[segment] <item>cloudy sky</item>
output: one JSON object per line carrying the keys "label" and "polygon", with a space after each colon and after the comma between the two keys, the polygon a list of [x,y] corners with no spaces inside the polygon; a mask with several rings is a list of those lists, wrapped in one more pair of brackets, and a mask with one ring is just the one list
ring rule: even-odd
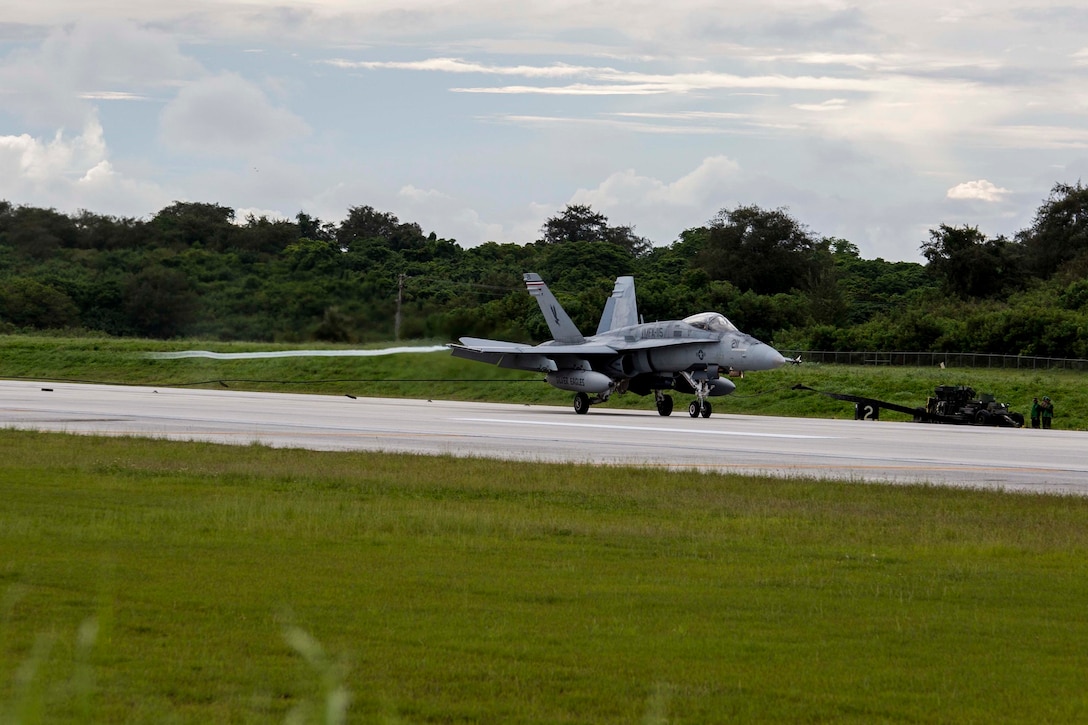
{"label": "cloudy sky", "polygon": [[920,260],[919,246],[937,224],[970,224],[991,237],[1025,228],[1055,183],[1088,179],[1088,7],[1082,3],[1017,0],[718,1],[502,0],[189,0],[183,4],[156,0],[0,0],[0,199],[72,213],[80,209],[117,216],[148,217],[175,200],[219,203],[249,213],[292,218],[300,211],[337,223],[352,206],[369,205],[462,244],[535,241],[545,220],[571,203],[585,204],[659,245],[739,204],[786,209],[815,233],[850,239],[867,259]]}

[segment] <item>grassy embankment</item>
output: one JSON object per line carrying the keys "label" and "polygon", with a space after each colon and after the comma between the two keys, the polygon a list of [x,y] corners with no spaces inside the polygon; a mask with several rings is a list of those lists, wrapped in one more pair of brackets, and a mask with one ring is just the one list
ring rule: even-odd
{"label": "grassy embankment", "polygon": [[[0,337],[0,378],[65,379],[164,386],[195,385],[218,387],[222,381],[231,388],[387,397],[405,397],[569,405],[572,395],[544,384],[542,375],[508,370],[455,358],[445,352],[374,357],[315,357],[225,361],[208,359],[151,360],[144,353],[198,349],[228,352],[288,350],[287,345],[15,336]],[[989,392],[1027,416],[1032,396],[1051,395],[1056,405],[1055,428],[1088,430],[1088,392],[1084,373],[1068,371],[867,367],[804,364],[745,376],[732,396],[714,399],[715,412],[815,417],[851,418],[854,406],[827,397],[791,389],[797,382],[820,390],[866,396],[907,406],[922,406],[937,384],[969,385],[980,392]],[[653,409],[652,399],[629,395],[615,397],[606,405]],[[888,420],[905,420],[906,416],[885,412]],[[678,410],[683,411],[685,396],[677,396]]]}
{"label": "grassy embankment", "polygon": [[350,697],[347,720],[370,722],[616,722],[825,721],[1068,722],[1088,720],[1084,678],[1088,637],[1088,499],[906,486],[877,486],[706,474],[350,453],[329,453],[0,431],[0,722],[282,722],[289,716],[333,723]]}

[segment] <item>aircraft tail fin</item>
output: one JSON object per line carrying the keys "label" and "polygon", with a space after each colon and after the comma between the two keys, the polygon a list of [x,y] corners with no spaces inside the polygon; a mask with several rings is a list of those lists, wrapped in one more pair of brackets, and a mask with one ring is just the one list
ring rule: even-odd
{"label": "aircraft tail fin", "polygon": [[614,289],[605,306],[596,334],[600,334],[615,329],[638,324],[637,306],[635,293],[634,280],[633,276],[621,276],[616,279]]}
{"label": "aircraft tail fin", "polygon": [[586,340],[542,280],[538,274],[526,272],[523,276],[528,292],[536,299],[545,318],[555,342],[569,344],[579,344]]}

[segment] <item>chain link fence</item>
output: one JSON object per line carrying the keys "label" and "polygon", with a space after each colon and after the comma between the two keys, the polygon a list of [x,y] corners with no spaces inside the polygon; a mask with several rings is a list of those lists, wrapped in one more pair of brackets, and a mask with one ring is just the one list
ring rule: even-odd
{"label": "chain link fence", "polygon": [[1037,369],[1046,370],[1055,369],[1088,370],[1088,359],[1079,359],[972,353],[923,352],[829,351],[797,350],[779,349],[781,353],[788,358],[800,357],[803,362],[849,365],[878,365],[924,367],[956,367],[1031,370]]}

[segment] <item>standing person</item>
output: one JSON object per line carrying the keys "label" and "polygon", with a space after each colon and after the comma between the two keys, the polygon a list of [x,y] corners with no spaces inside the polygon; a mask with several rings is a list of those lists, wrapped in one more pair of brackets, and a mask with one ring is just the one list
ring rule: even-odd
{"label": "standing person", "polygon": [[1040,428],[1040,402],[1038,397],[1033,397],[1030,415],[1031,427],[1035,429]]}
{"label": "standing person", "polygon": [[1040,404],[1042,428],[1046,429],[1050,429],[1054,410],[1052,401],[1048,396],[1044,396],[1042,401]]}

